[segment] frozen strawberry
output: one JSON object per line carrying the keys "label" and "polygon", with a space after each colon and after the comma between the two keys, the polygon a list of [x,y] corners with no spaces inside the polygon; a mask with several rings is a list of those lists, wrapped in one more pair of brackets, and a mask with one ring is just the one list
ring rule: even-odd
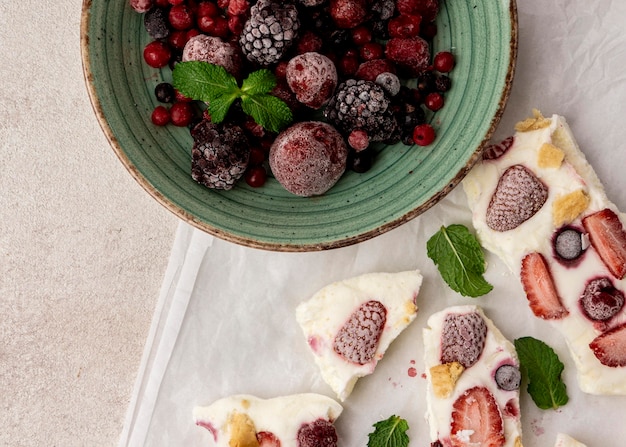
{"label": "frozen strawberry", "polygon": [[504,172],[499,180],[486,212],[486,223],[493,231],[506,231],[514,229],[536,214],[546,201],[548,194],[548,188],[528,169],[521,165],[513,165]]}
{"label": "frozen strawberry", "polygon": [[257,440],[259,444],[259,447],[281,447],[280,441],[273,433],[266,431],[262,431],[257,433],[256,434]]}
{"label": "frozen strawberry", "polygon": [[396,0],[396,8],[400,14],[409,14],[420,15],[426,21],[433,21],[436,17],[439,10],[439,0]]}
{"label": "frozen strawberry", "polygon": [[588,282],[580,299],[580,303],[584,314],[591,319],[595,321],[607,321],[617,314],[622,308],[624,304],[624,294],[614,286],[610,279],[606,277],[594,279]]}
{"label": "frozen strawberry", "polygon": [[333,343],[333,348],[335,352],[349,361],[354,363],[363,365],[368,363],[374,358],[383,329],[385,325],[387,312],[385,306],[378,301],[372,300],[362,304],[350,317],[337,334]]}
{"label": "frozen strawberry", "polygon": [[619,218],[614,211],[607,208],[583,218],[583,224],[586,230],[589,234],[591,244],[612,274],[618,279],[622,279],[626,274],[626,233]]}
{"label": "frozen strawberry", "polygon": [[412,76],[415,77],[427,68],[430,62],[430,51],[428,42],[419,36],[407,38],[392,38],[387,43],[385,53],[387,58],[406,71]]}
{"label": "frozen strawberry", "polygon": [[314,52],[309,52],[295,56],[289,62],[286,69],[286,80],[290,88],[296,96],[299,101],[310,108],[317,109],[321,108],[330,98],[334,92],[338,81],[338,75],[334,64],[329,58],[321,54]]}
{"label": "frozen strawberry", "polygon": [[483,318],[476,312],[462,314],[451,314],[446,316],[442,329],[441,340],[441,363],[459,362],[467,369],[477,362],[483,350],[487,334],[487,326]]}
{"label": "frozen strawberry", "polygon": [[569,314],[568,310],[564,307],[558,294],[549,268],[543,255],[536,252],[531,252],[522,259],[520,277],[525,292],[531,309],[535,316],[544,319],[559,319],[563,318]]}
{"label": "frozen strawberry", "polygon": [[330,14],[337,27],[349,29],[354,28],[364,22],[368,15],[368,4],[366,0],[330,0]]}
{"label": "frozen strawberry", "polygon": [[500,447],[504,445],[505,441],[501,411],[494,397],[488,389],[480,386],[476,386],[465,391],[454,403],[451,418],[451,439],[453,447],[479,446],[484,447]]}
{"label": "frozen strawberry", "polygon": [[626,324],[623,324],[596,337],[589,345],[595,355],[602,364],[611,367],[621,367],[626,366]]}
{"label": "frozen strawberry", "polygon": [[506,153],[510,148],[513,144],[514,140],[514,136],[509,136],[500,142],[491,144],[485,147],[483,151],[483,160],[494,160],[500,157]]}
{"label": "frozen strawberry", "polygon": [[332,422],[324,419],[318,419],[316,421],[302,425],[297,434],[298,447],[337,447],[337,434]]}

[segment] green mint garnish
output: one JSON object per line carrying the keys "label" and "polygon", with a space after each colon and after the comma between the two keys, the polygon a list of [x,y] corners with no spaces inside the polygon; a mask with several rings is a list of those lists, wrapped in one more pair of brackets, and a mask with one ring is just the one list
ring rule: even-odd
{"label": "green mint garnish", "polygon": [[436,264],[443,279],[451,288],[465,296],[476,297],[487,294],[494,288],[484,279],[485,263],[482,249],[475,236],[471,234],[465,226],[456,224],[446,227],[442,226],[427,242],[427,255]]}
{"label": "green mint garnish", "polygon": [[233,102],[237,99],[241,99],[242,107],[245,113],[249,114],[257,123],[272,132],[279,132],[292,122],[293,118],[290,108],[280,99],[269,94],[276,85],[276,79],[273,73],[266,69],[258,70],[249,74],[239,87],[235,78],[221,66],[202,61],[178,62],[173,71],[173,86],[186,97],[207,103],[212,122],[219,123],[224,120]]}
{"label": "green mint garnish", "polygon": [[378,422],[373,425],[376,430],[368,435],[368,447],[407,447],[409,443],[409,438],[406,432],[409,428],[407,421],[397,416],[394,415],[389,418]]}
{"label": "green mint garnish", "polygon": [[535,403],[540,409],[555,409],[566,404],[568,400],[566,386],[560,377],[564,366],[553,349],[542,341],[529,337],[523,337],[513,341],[520,361],[521,372],[528,378],[527,390]]}

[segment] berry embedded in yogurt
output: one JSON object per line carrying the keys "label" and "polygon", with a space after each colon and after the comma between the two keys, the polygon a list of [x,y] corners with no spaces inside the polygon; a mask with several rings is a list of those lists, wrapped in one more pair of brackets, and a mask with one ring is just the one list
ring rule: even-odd
{"label": "berry embedded in yogurt", "polygon": [[323,379],[343,402],[350,394],[359,378],[373,373],[377,364],[383,357],[388,347],[407,326],[416,318],[417,310],[416,299],[422,283],[422,276],[418,270],[397,273],[369,273],[330,284],[320,290],[308,300],[301,303],[296,310],[296,319],[302,329],[307,342]]}
{"label": "berry embedded in yogurt", "polygon": [[270,148],[269,161],[272,172],[281,185],[293,194],[305,197],[313,196],[322,194],[329,190],[339,179],[345,171],[348,152],[347,146],[343,138],[336,129],[328,124],[321,122],[310,121],[297,123],[280,133]]}

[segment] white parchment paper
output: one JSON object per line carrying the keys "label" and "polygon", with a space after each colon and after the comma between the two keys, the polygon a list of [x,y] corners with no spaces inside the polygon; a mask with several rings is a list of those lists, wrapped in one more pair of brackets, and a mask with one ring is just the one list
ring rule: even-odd
{"label": "white parchment paper", "polygon": [[[277,253],[245,248],[214,238],[181,223],[171,257],[120,446],[212,446],[210,434],[192,423],[191,411],[194,405],[205,405],[224,395],[247,392],[262,397],[312,391],[335,397],[319,375],[294,316],[295,306],[329,283],[366,272],[420,269],[425,277],[418,303],[420,308],[416,321],[394,342],[372,376],[360,380],[346,403],[337,425],[342,447],[364,447],[373,423],[396,413],[409,421],[411,446],[428,446],[430,442],[426,425],[421,331],[429,315],[449,305],[477,303],[510,340],[527,335],[544,340],[554,348],[565,365],[564,376],[571,402],[557,411],[540,411],[522,390],[522,413],[525,447],[552,446],[557,432],[566,432],[590,446],[623,447],[626,427],[622,420],[626,405],[626,397],[601,397],[578,392],[574,367],[563,341],[548,323],[533,318],[519,283],[493,255],[486,254],[488,265],[486,277],[494,286],[494,292],[477,299],[465,298],[446,287],[426,253],[426,241],[440,226],[458,223],[472,227],[462,188],[457,188],[442,202],[404,226],[359,245],[321,253]],[[513,134],[513,125],[537,107],[546,115],[557,113],[566,117],[583,151],[605,184],[610,199],[626,212],[626,31],[626,1],[518,0],[519,24],[519,48],[517,70],[510,101],[494,140]]]}

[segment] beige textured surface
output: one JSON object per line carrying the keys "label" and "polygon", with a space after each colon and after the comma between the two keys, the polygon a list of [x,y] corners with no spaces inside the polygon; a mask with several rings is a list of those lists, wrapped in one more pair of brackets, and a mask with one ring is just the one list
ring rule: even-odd
{"label": "beige textured surface", "polygon": [[0,2],[0,229],[0,446],[114,446],[118,440],[178,222],[177,218],[151,198],[126,172],[106,140],[91,109],[82,75],[79,34],[81,0],[57,0],[53,2],[28,0]]}

